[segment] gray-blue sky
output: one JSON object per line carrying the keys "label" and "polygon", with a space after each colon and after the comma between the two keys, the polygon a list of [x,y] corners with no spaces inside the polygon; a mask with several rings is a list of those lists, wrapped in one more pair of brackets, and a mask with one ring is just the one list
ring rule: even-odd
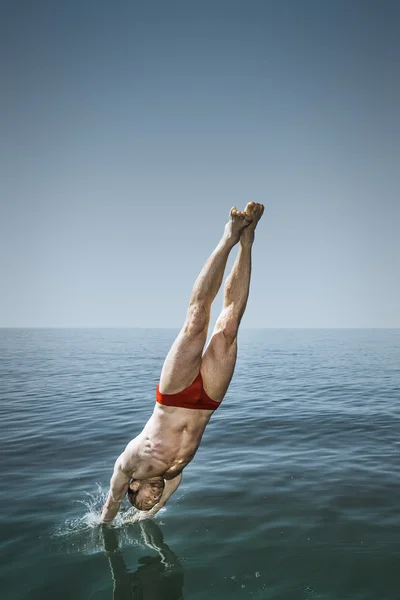
{"label": "gray-blue sky", "polygon": [[397,1],[207,1],[195,2],[75,1],[3,1],[0,30],[2,73],[1,119],[0,326],[180,326],[191,288],[200,267],[218,241],[231,205],[243,207],[248,200],[264,201],[267,209],[256,240],[251,296],[243,326],[254,327],[400,327],[399,231],[400,85],[398,69],[400,54],[400,10]]}

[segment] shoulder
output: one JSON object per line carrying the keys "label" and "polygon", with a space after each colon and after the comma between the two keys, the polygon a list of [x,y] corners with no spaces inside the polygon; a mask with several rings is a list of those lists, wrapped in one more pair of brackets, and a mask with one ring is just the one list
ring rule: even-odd
{"label": "shoulder", "polygon": [[126,450],[125,449],[117,459],[115,463],[114,469],[119,471],[130,477],[132,476],[134,469],[134,457],[131,453]]}
{"label": "shoulder", "polygon": [[121,469],[122,470],[130,474],[137,468],[138,459],[139,443],[139,436],[130,441],[125,448],[117,460]]}

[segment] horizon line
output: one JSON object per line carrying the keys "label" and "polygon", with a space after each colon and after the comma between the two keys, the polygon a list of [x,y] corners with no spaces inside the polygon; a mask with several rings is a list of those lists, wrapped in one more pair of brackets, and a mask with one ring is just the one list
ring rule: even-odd
{"label": "horizon line", "polygon": [[[135,330],[179,330],[183,326],[156,326],[132,326],[128,325],[112,326],[53,326],[49,325],[43,326],[9,326],[0,326],[0,330],[4,330],[8,329],[13,330],[24,330],[28,329],[39,330],[101,330],[107,329],[114,330],[130,329]],[[280,330],[395,330],[400,329],[398,326],[385,327],[375,326],[353,326],[349,327],[320,326],[282,326],[278,327],[242,327],[240,331]]]}

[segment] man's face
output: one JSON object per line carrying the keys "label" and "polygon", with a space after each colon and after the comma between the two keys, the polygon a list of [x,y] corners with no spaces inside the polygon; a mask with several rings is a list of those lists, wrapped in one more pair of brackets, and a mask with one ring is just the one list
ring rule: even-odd
{"label": "man's face", "polygon": [[140,510],[146,511],[151,509],[161,498],[163,491],[163,485],[160,485],[160,481],[158,480],[153,481],[149,480],[144,480],[140,482],[136,495],[135,502],[136,509],[137,508]]}

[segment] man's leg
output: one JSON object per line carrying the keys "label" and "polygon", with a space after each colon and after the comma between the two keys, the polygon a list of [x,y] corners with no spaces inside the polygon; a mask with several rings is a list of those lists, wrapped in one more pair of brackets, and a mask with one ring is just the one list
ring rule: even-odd
{"label": "man's leg", "polygon": [[161,393],[170,394],[177,393],[187,388],[193,381],[199,373],[203,349],[206,341],[210,314],[211,305],[221,285],[226,264],[230,251],[239,240],[241,233],[251,223],[251,219],[244,213],[232,208],[230,215],[230,219],[225,228],[224,235],[216,248],[203,267],[194,285],[185,322],[183,327],[171,348],[164,363],[159,384]]}
{"label": "man's leg", "polygon": [[233,374],[237,355],[237,335],[240,322],[245,310],[249,293],[251,270],[251,254],[255,228],[264,211],[263,205],[252,202],[247,205],[245,211],[253,219],[251,224],[241,233],[239,251],[231,273],[225,282],[224,299],[224,308],[216,323],[214,331],[203,357],[201,365],[201,372],[206,393],[214,400],[221,401],[225,395]]}

